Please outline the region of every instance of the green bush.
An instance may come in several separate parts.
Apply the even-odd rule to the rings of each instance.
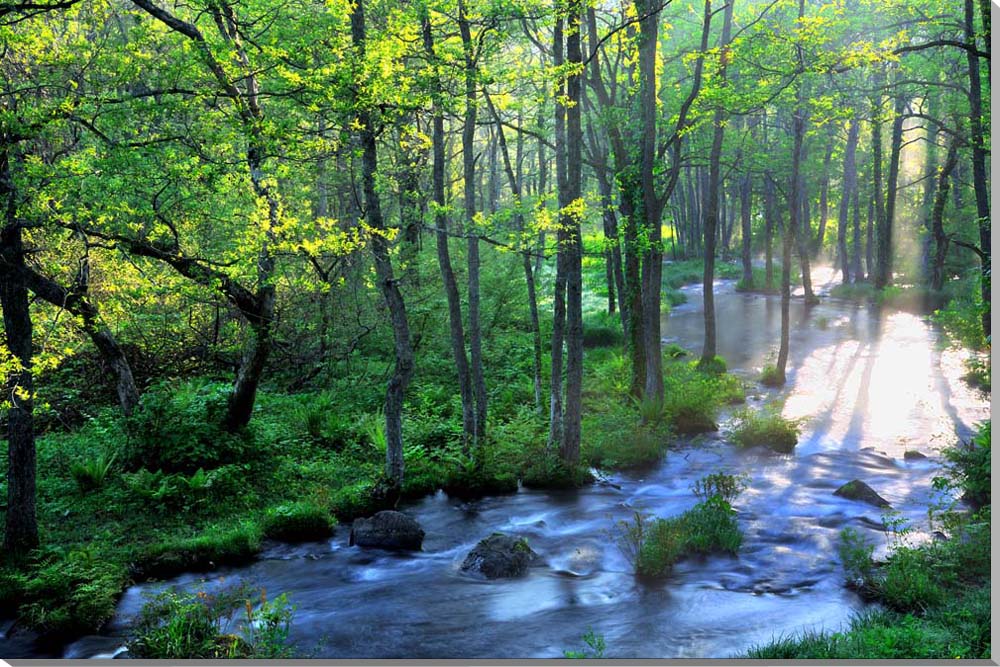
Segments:
[[[167,383],[160,384],[145,395],[142,406],[129,421],[130,436],[123,462],[128,469],[135,470],[142,467],[152,470],[191,473],[200,468],[211,468],[223,464],[247,460],[256,450],[251,430],[245,429],[238,433],[228,433],[222,426],[231,389],[227,384],[196,380],[179,385]]]
[[[327,509],[309,501],[300,501],[276,506],[268,510],[263,521],[263,535],[268,538],[292,542],[323,539],[331,535],[336,522],[331,516]]]
[[[961,488],[964,492],[964,498],[976,508],[991,504],[991,421],[986,421],[980,425],[979,429],[970,442],[947,448],[943,452],[946,459],[949,478],[935,481],[939,487],[952,485]]]
[[[568,466],[556,455],[547,453],[536,458],[528,463],[522,474],[521,481],[524,487],[546,489],[564,489],[579,488],[593,482],[593,476],[588,469],[582,466]]]
[[[677,561],[691,554],[736,553],[743,540],[735,516],[735,511],[728,502],[717,495],[713,495],[682,514],[668,519],[653,519],[636,512],[631,520],[618,522],[614,539],[619,548],[632,565],[637,575],[644,578],[660,578],[669,574]]]
[[[790,453],[797,444],[800,427],[799,421],[784,418],[776,410],[766,409],[755,411],[749,409],[740,411],[734,415],[735,421],[732,432],[733,441],[742,447],[766,446],[775,451],[782,453]]]
[[[284,594],[269,602],[262,591],[257,595],[244,584],[214,592],[200,591],[192,593],[167,590],[151,598],[143,608],[127,647],[132,657],[144,659],[262,659],[289,658],[292,654],[287,638],[293,612]],[[237,626],[236,633],[232,632],[233,625]]]
[[[777,387],[782,386],[785,382],[784,375],[779,373],[778,369],[774,364],[769,364],[764,366],[761,372],[760,381],[763,385],[770,387]]]
[[[717,389],[711,378],[691,370],[675,371],[665,377],[665,386],[663,406],[663,413],[675,432],[679,434],[694,434],[717,430],[716,418],[721,402]]]
[[[85,550],[77,550],[66,555],[45,561],[19,581],[20,589],[17,593],[21,617],[29,627],[45,635],[62,637],[95,631],[113,615],[118,596],[127,579],[127,573],[120,565],[108,562]]]

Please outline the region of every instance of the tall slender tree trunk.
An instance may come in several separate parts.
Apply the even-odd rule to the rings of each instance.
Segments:
[[[970,121],[972,152],[973,181],[977,213],[981,268],[981,294],[983,310],[981,319],[984,335],[991,336],[990,318],[991,314],[991,250],[989,193],[986,170],[986,152],[984,139],[982,101],[982,87],[978,55],[972,50],[966,49],[969,78]],[[964,0],[964,29],[966,44],[971,47],[976,47],[974,15],[974,0]],[[984,12],[982,17],[987,47],[990,27],[989,8],[983,7]]]
[[[714,303],[714,273],[716,242],[716,229],[719,219],[719,205],[721,182],[720,166],[726,114],[723,107],[719,106],[714,110],[713,137],[709,160],[709,179],[705,202],[705,247],[703,281],[704,327],[704,343],[700,363],[704,365],[710,364],[716,356],[716,325]],[[720,49],[718,74],[722,88],[726,86],[727,63],[729,55],[734,0],[729,0],[725,7]]]
[[[385,403],[386,441],[387,445],[385,474],[388,488],[397,495],[401,488],[404,474],[402,417],[406,389],[412,376],[414,363],[412,346],[405,303],[394,276],[388,241],[384,235],[385,227],[376,181],[378,161],[374,124],[371,111],[363,105],[357,112],[357,131],[362,151],[362,180],[367,222],[374,231],[370,239],[378,285],[387,306],[393,331],[395,364],[393,374],[388,382]],[[350,16],[352,41],[360,60],[364,60],[366,48],[366,33],[363,1],[358,1]]]
[[[813,248],[813,256],[817,258],[821,251],[825,237],[829,214],[829,195],[830,169],[834,145],[834,135],[831,129],[826,147],[824,155],[822,175],[821,174],[819,209],[820,217],[819,228]]]
[[[560,449],[563,437],[563,352],[565,340],[566,316],[566,286],[567,282],[566,251],[568,232],[564,225],[560,225],[557,236],[555,293],[553,299],[553,329],[551,343],[550,426],[547,446],[550,451]],[[568,205],[566,158],[566,109],[559,99],[565,94],[565,84],[560,82],[555,91],[555,141],[556,175],[559,212],[563,211]],[[557,0],[556,5],[557,16],[553,31],[553,64],[557,70],[562,67],[564,60],[563,18],[559,13],[559,4]]]
[[[470,367],[476,409],[474,443],[477,455],[486,432],[487,396],[483,366],[481,321],[480,316],[480,274],[479,233],[476,227],[475,170],[475,137],[477,113],[476,66],[470,25],[467,17],[464,0],[459,0],[458,6],[459,28],[463,46],[465,86],[465,114],[462,138],[463,153],[464,205],[467,230],[468,298]]]
[[[583,347],[582,298],[582,221],[575,213],[566,212],[561,226],[569,227],[566,268],[567,278],[567,331],[566,400],[559,457],[573,467],[579,463],[582,413]],[[582,0],[568,0],[567,5],[566,59],[572,72],[566,79],[566,94],[568,105],[566,112],[567,182],[566,187],[568,203],[572,205],[582,198],[582,150],[583,136],[581,120],[582,97],[580,68],[582,63],[581,32]]]
[[[863,282],[864,276],[861,260],[862,244],[863,246],[860,213],[860,188],[855,178],[855,185],[852,195],[853,223],[851,271],[854,283]]]
[[[882,93],[880,89],[885,80],[884,71],[881,76],[876,76],[874,80],[876,91],[873,97],[872,106],[872,133],[871,137],[872,149],[872,180],[874,215],[874,230],[870,227],[869,231],[868,274],[869,281],[877,285],[879,279],[878,260],[877,256],[878,250],[877,238],[871,239],[873,233],[877,237],[885,227],[885,212],[882,169]]]
[[[450,257],[445,191],[445,178],[446,164],[444,140],[444,104],[439,75],[436,71],[432,79],[433,112],[432,129],[432,194],[435,205],[434,212],[437,257],[448,306],[450,341],[458,379],[458,386],[461,403],[463,430],[463,450],[468,454],[476,432],[474,402],[471,377],[465,343],[465,337],[460,296]],[[424,9],[422,20],[423,44],[430,61],[436,67],[438,63],[434,43],[432,28],[428,14]]]
[[[647,243],[642,260],[641,274],[643,340],[645,348],[645,375],[644,398],[659,402],[663,399],[663,385],[661,339],[662,269],[663,260],[661,223],[662,205],[656,190],[655,174],[656,154],[656,55],[660,14],[651,0],[636,0],[635,5],[638,15],[646,17],[639,22],[638,59],[639,89],[638,110],[640,133],[640,183],[642,204]]]
[[[754,289],[752,258],[752,177],[748,171],[741,179],[740,194],[741,240],[742,282],[746,289],[750,290]]]
[[[857,177],[856,152],[860,131],[858,117],[849,120],[850,125],[844,155],[841,200],[838,215],[837,241],[838,245],[838,262],[842,272],[843,284],[849,284],[851,280],[851,270],[847,239],[848,229],[847,230],[851,199],[855,194]]]
[[[893,230],[896,206],[900,156],[902,144],[903,121],[906,99],[902,92],[897,92],[894,105],[894,114],[890,145],[890,160],[887,178],[886,209],[877,232],[876,276],[875,287],[881,289],[892,284],[893,280]]]

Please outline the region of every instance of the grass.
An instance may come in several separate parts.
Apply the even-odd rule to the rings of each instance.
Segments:
[[[336,521],[331,515],[329,508],[310,501],[299,501],[299,502],[283,504],[272,508],[265,514],[262,524],[263,536],[273,539],[292,542],[323,539],[332,534]]]
[[[739,528],[730,501],[718,494],[708,496],[692,508],[677,516],[669,518],[651,518],[636,512],[631,520],[619,522],[616,527],[615,542],[634,568],[637,577],[647,579],[659,579],[668,576],[677,562],[693,555],[717,553],[736,554],[742,542],[742,533]],[[726,484],[727,489],[735,495],[741,487],[736,481]],[[712,488],[718,480],[703,483],[700,487],[702,492]]]
[[[756,411],[752,410],[742,410],[734,415],[735,421],[731,435],[733,441],[743,447],[765,446],[777,452],[784,453],[790,453],[797,444],[800,427],[799,421],[786,419],[776,410],[771,407]]]

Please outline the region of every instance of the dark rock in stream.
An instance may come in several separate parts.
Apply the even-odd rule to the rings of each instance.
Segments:
[[[904,452],[903,458],[908,461],[913,460],[923,460],[929,458],[921,452],[914,450],[908,450]]]
[[[891,505],[868,485],[860,480],[855,479],[843,485],[834,492],[835,495],[848,499],[867,503],[874,506],[884,508],[891,508]]]
[[[481,574],[488,579],[511,578],[523,575],[538,555],[530,549],[525,539],[498,533],[494,533],[477,544],[467,556],[461,566],[461,571]]]
[[[349,544],[353,546],[381,548],[391,550],[420,550],[425,533],[416,520],[400,512],[391,510],[383,510],[368,518],[360,518],[355,520],[352,526]]]

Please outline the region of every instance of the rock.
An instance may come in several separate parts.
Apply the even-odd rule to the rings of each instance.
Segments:
[[[350,534],[350,546],[373,547],[391,550],[420,550],[425,533],[418,523],[412,518],[402,513],[391,510],[384,510],[369,518],[359,518],[354,521]]]
[[[921,460],[929,458],[924,454],[915,450],[908,450],[904,452],[903,458],[908,461],[911,460]]]
[[[836,490],[834,494],[841,497],[867,503],[877,507],[886,508],[891,508],[891,505],[868,485],[860,480],[852,480]]]
[[[537,558],[537,554],[531,550],[525,539],[498,533],[494,533],[488,537],[480,541],[468,554],[461,566],[462,572],[478,573],[490,579],[519,577],[524,574],[531,563]]]

